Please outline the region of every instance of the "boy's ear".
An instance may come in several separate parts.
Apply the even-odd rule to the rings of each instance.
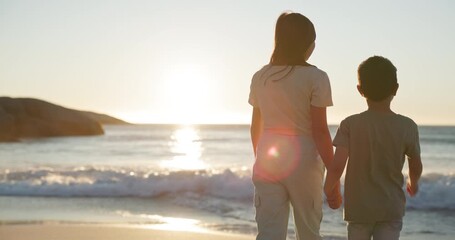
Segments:
[[[364,95],[361,85],[357,85],[357,89],[361,96],[364,97]]]
[[[397,91],[399,87],[399,84],[397,83],[393,92],[393,96],[396,96]]]

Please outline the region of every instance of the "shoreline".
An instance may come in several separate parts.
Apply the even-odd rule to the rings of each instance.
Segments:
[[[51,222],[44,221],[42,222],[6,222],[0,222],[0,239],[5,240],[34,240],[38,239],[55,240],[83,240],[87,239],[108,240],[122,240],[126,239],[133,240],[252,240],[256,237],[252,235],[215,231],[207,229],[200,231],[185,230],[183,231],[172,229],[155,229],[152,225],[130,224],[85,223]],[[400,239],[407,240],[424,240],[435,236],[420,233],[407,235],[402,232]],[[346,236],[322,236],[326,240],[345,240]],[[447,240],[452,239],[452,236],[436,234],[436,238],[443,240]]]
[[[213,230],[195,231],[163,230],[153,228],[148,225],[118,224],[95,224],[44,222],[0,222],[0,239],[5,240],[33,240],[38,238],[49,240],[74,240],[87,239],[110,240],[122,240],[126,239],[135,240],[149,240],[153,239],[166,240],[185,240],[189,239],[212,240],[252,240],[255,236],[234,233],[211,231]]]

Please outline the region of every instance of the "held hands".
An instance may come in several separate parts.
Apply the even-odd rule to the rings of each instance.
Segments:
[[[410,180],[409,182],[408,180],[406,189],[408,193],[411,197],[413,197],[417,194],[418,190],[418,184],[416,183],[413,184]]]
[[[342,203],[342,199],[341,194],[335,194],[331,196],[327,196],[327,200],[329,207],[333,209],[337,209],[341,207]]]
[[[325,194],[327,198],[327,202],[330,208],[335,209],[337,209],[341,207],[342,203],[342,198],[340,188],[340,182],[339,180],[333,189],[328,189],[325,185],[324,190]]]

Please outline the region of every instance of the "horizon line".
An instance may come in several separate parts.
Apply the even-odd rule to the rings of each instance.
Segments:
[[[220,125],[218,126],[227,125],[240,125],[245,126],[250,125],[250,123],[240,122],[201,122],[189,123],[169,122],[142,122],[138,123],[125,121],[130,125],[179,125],[184,126],[205,125]],[[434,123],[432,124],[426,123],[422,124],[416,124],[420,127],[455,127],[455,124],[440,124]],[[337,126],[340,124],[338,123],[328,123],[328,126]],[[119,125],[117,124],[102,124],[105,125]]]

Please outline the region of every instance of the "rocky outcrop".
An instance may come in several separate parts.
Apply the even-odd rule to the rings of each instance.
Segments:
[[[42,100],[27,98],[18,98],[0,97],[0,142],[13,141],[23,138],[36,138],[43,137],[66,136],[100,135],[105,133],[100,123],[82,112],[62,107]]]
[[[129,123],[124,121],[113,117],[105,114],[101,114],[92,112],[84,111],[79,111],[82,113],[87,116],[103,125],[118,125],[131,124]]]

